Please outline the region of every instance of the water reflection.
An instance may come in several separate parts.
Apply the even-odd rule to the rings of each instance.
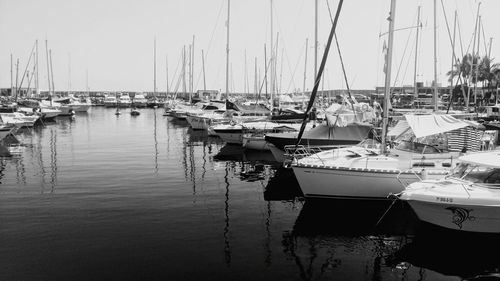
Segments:
[[[0,162],[0,184],[4,183],[2,182],[4,181],[2,181],[5,175],[5,169],[7,161],[3,159],[1,159]]]
[[[385,202],[372,202],[348,200],[306,200],[292,230],[283,233],[282,242],[284,253],[293,258],[298,269],[302,280],[309,280],[326,279],[330,277],[340,280],[384,280],[385,273],[394,269],[393,264],[388,262],[388,258],[405,244],[411,228],[408,222],[411,218],[405,217],[411,214],[403,212],[392,212],[377,226],[377,222],[389,205]],[[402,276],[406,273],[404,269],[396,273]],[[362,270],[356,271],[349,267],[353,265]],[[394,208],[403,208],[399,205]]]
[[[214,157],[214,160],[219,161],[256,161],[269,164],[275,165],[279,164],[275,160],[271,152],[267,151],[245,150],[241,145],[231,144],[225,144]]]
[[[154,148],[154,174],[157,175],[158,175],[158,156],[159,154],[158,149],[157,130],[157,122],[156,109],[154,109],[153,114],[153,130]]]
[[[230,186],[228,178],[229,172],[229,170],[230,162],[226,163],[225,175],[224,176],[225,190],[224,199],[225,197],[224,204],[224,216],[225,214],[224,222],[225,222],[223,234],[224,240],[224,258],[225,262],[228,267],[231,265],[231,247],[229,239],[230,218],[229,215],[229,186]]]
[[[273,175],[270,179],[264,191],[264,199],[268,201],[294,200],[299,197],[304,197],[294,173],[292,169],[284,167],[280,165],[277,169],[273,170]]]
[[[344,199],[327,199],[311,200],[307,199],[294,225],[294,233],[298,235],[308,235],[329,234],[353,236],[368,235],[408,235],[414,232],[418,222],[409,207],[399,200],[392,206],[390,211],[386,213],[387,209],[391,206],[391,202],[381,200],[377,201]]]
[[[51,131],[50,129],[50,157],[51,175],[50,174],[51,191],[49,192],[53,193],[56,185],[57,183],[57,134],[53,128]]]
[[[453,231],[430,225],[422,224],[413,238],[398,251],[391,256],[391,262],[394,264],[407,264],[428,269],[446,275],[458,276],[466,280],[498,280],[500,276],[500,259],[496,258],[500,250],[500,235],[494,234],[483,234],[465,233]]]

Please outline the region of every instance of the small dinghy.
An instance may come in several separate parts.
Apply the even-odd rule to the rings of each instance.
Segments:
[[[133,117],[134,116],[140,115],[140,113],[136,108],[132,108],[130,113]]]

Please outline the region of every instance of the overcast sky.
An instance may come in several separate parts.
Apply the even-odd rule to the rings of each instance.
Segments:
[[[201,51],[205,53],[205,79],[207,88],[225,91],[225,59],[227,0],[6,0],[0,0],[0,87],[11,87],[11,53],[15,63],[19,58],[19,81],[22,75],[36,39],[39,43],[40,88],[47,89],[46,39],[52,52],[55,90],[85,90],[87,71],[90,90],[117,91],[152,91],[154,78],[153,55],[155,36],[157,51],[157,91],[165,91],[167,86],[167,55],[170,90],[175,90],[182,65],[182,48],[188,52],[194,36],[194,89],[203,89],[203,83]],[[378,36],[388,30],[387,18],[390,10],[390,0],[345,0],[341,11],[337,31],[350,88],[371,89],[384,83],[382,47],[387,36]],[[281,92],[290,92],[303,87],[306,37],[309,41],[305,87],[310,90],[313,84],[314,47],[314,0],[273,0],[273,26],[274,40],[278,36],[277,78]],[[255,57],[261,77],[264,72],[264,43],[269,50],[271,36],[271,0],[230,0],[230,91],[246,92],[245,80],[248,79],[249,91],[254,89]],[[418,56],[418,80],[425,83],[433,80],[433,0],[399,0],[396,4],[396,29],[416,25],[417,7],[421,5],[421,18],[423,25]],[[392,85],[413,84],[416,29],[406,29],[395,33]],[[443,0],[452,33],[454,14],[457,10],[459,26],[456,35],[456,53],[461,54],[461,48],[470,52],[478,1],[468,0]],[[500,10],[500,0],[483,0],[479,9],[484,29],[480,39],[480,54],[484,55],[492,36],[491,56],[499,62],[500,31],[497,17]],[[450,68],[452,50],[441,5],[441,0],[437,0],[438,36],[438,82],[446,83],[446,73]],[[332,44],[323,83],[320,88],[329,89],[346,88],[337,50]],[[339,0],[319,0],[318,61],[319,65],[331,24],[327,3],[329,3],[334,16]]]

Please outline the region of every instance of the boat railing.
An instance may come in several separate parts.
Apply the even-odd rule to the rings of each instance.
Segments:
[[[325,145],[321,146],[295,145],[287,145],[283,147],[285,151],[284,156],[284,162],[285,166],[305,157],[317,154],[324,151],[332,151],[334,154],[340,148],[347,147],[347,145]],[[318,158],[322,163],[324,165],[323,159],[318,156]]]
[[[413,169],[408,169],[410,170],[404,170],[400,171],[396,178],[398,178],[397,179],[403,187],[404,188],[405,188],[411,183],[401,178],[401,175],[404,174],[412,174],[419,180],[417,181],[422,181],[422,177],[420,177],[418,173]],[[426,170],[424,169],[422,169],[422,175],[425,179]]]

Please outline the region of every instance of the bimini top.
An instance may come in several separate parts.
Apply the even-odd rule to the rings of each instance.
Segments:
[[[390,136],[397,136],[403,133],[409,129],[414,133],[415,137],[419,138],[431,135],[447,132],[466,127],[471,126],[477,127],[477,123],[470,121],[458,119],[450,115],[444,114],[427,114],[423,115],[405,115],[406,120],[402,120],[387,134]]]
[[[465,163],[467,163],[482,166],[486,166],[496,168],[500,168],[500,151],[498,150],[493,150],[495,151],[482,152],[474,153],[466,155],[460,157],[459,160]]]

